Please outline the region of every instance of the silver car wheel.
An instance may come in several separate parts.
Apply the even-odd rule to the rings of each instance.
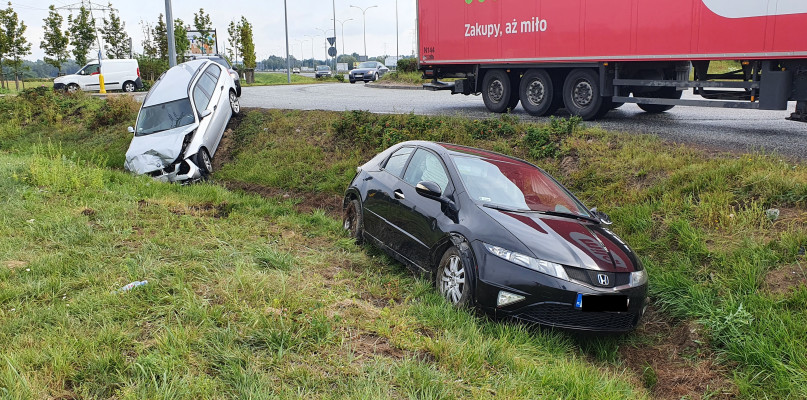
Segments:
[[[133,92],[136,90],[135,85],[134,83],[130,82],[126,82],[125,84],[124,82],[123,90],[126,92]]]
[[[229,97],[229,99],[231,107],[233,114],[239,114],[240,112],[240,104],[239,100],[237,96],[234,92],[230,92]]]
[[[465,289],[465,269],[459,256],[455,255],[451,255],[446,266],[442,269],[442,273],[440,277],[440,294],[450,302],[455,305],[459,304]]]

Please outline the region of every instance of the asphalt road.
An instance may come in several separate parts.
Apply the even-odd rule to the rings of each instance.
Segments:
[[[790,157],[807,159],[807,124],[785,120],[794,109],[796,103],[791,103],[788,111],[768,111],[689,107],[677,107],[665,113],[655,115],[644,113],[636,105],[628,104],[610,112],[602,119],[588,124],[618,131],[655,134],[664,139],[717,150],[774,152]],[[481,96],[451,95],[448,91],[436,92],[421,90],[401,90],[373,88],[358,84],[322,84],[283,86],[244,87],[240,103],[244,107],[287,109],[343,111],[348,110],[366,110],[376,113],[413,113],[427,115],[455,115],[477,118],[496,116],[485,109]],[[527,121],[546,121],[549,119],[529,116],[520,105],[512,113]]]

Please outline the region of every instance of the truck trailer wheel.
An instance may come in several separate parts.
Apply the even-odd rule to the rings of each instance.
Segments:
[[[502,70],[497,69],[495,70],[489,70],[484,76],[482,88],[482,97],[487,108],[491,111],[497,113],[504,113],[511,105],[511,97],[515,95],[512,88],[510,79],[507,73]]]
[[[595,119],[602,111],[603,99],[600,94],[599,79],[598,73],[593,69],[574,69],[570,72],[565,81],[563,91],[563,98],[566,109],[574,116],[578,116],[587,121]]]
[[[551,77],[545,70],[541,69],[528,70],[521,80],[519,90],[519,96],[523,107],[530,115],[537,116],[542,116],[554,113],[560,105],[554,98],[555,90]]]
[[[682,95],[682,91],[678,91],[671,87],[661,88],[659,91],[640,95],[642,97],[672,99],[680,99]],[[648,113],[660,113],[668,111],[674,107],[674,105],[646,104],[637,104],[639,108]]]

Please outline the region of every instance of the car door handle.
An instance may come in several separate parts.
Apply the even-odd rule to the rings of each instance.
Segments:
[[[405,199],[405,195],[403,193],[400,189],[396,190],[395,189],[394,194],[395,198],[400,199]]]

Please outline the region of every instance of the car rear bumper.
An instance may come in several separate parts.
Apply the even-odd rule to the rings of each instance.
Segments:
[[[547,326],[576,330],[602,332],[629,332],[637,326],[646,309],[647,286],[612,288],[597,288],[580,282],[563,280],[516,265],[489,254],[480,243],[476,242],[473,248],[477,257],[479,278],[475,292],[477,306],[486,311],[499,317],[510,317]],[[627,297],[627,311],[585,311],[576,304],[580,296],[586,296],[585,300],[596,301],[607,296],[616,296]],[[497,306],[497,299],[501,291],[523,296],[525,299],[509,305]]]
[[[141,78],[139,76],[135,81],[135,86],[138,90],[143,88],[144,86],[144,85]]]

